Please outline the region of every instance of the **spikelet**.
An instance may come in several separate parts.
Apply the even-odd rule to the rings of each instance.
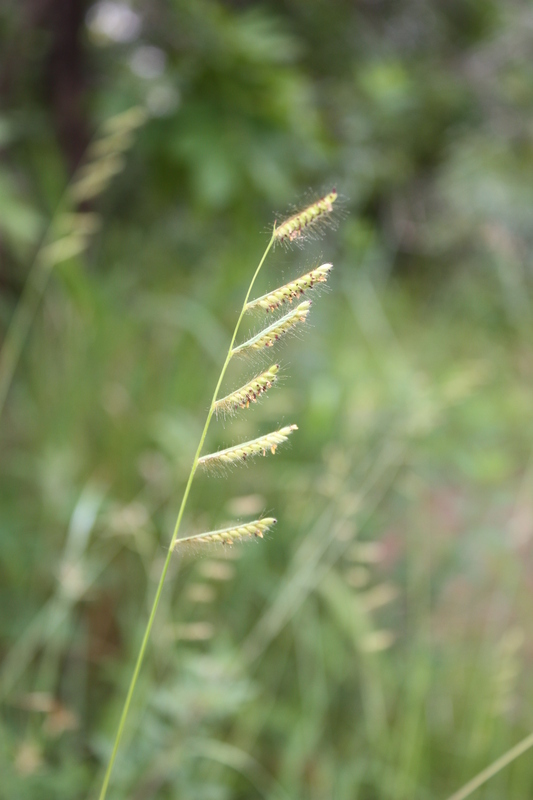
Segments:
[[[302,296],[305,292],[314,288],[317,284],[326,282],[333,265],[328,263],[320,266],[303,275],[295,280],[273,291],[258,298],[247,304],[247,310],[251,310],[259,308],[271,312],[279,308],[284,304]]]
[[[69,189],[69,194],[72,201],[78,204],[92,199],[102,192],[107,186],[112,178],[122,170],[124,165],[123,153],[130,147],[133,140],[133,133],[146,119],[146,112],[141,107],[135,107],[114,116],[102,124],[100,136],[89,146],[84,164],[78,170],[74,180]]]
[[[332,189],[328,194],[313,203],[301,211],[293,215],[283,222],[279,227],[274,229],[274,236],[277,241],[289,243],[304,237],[304,234],[312,233],[314,229],[330,215],[333,209],[333,204],[337,198],[337,193],[336,189]]]
[[[274,364],[269,369],[258,375],[246,384],[225,397],[215,402],[215,413],[224,415],[233,413],[239,409],[248,408],[251,402],[255,403],[260,395],[268,390],[277,379],[277,375],[279,368],[279,364]]]
[[[102,130],[104,135],[112,135],[119,133],[133,131],[143,125],[147,119],[147,113],[142,106],[133,106],[126,110],[118,113],[108,118],[102,125]]]
[[[93,212],[64,212],[59,214],[54,222],[54,229],[58,236],[70,234],[74,231],[87,236],[91,235],[98,231],[101,225],[101,216]]]
[[[283,335],[291,330],[299,323],[305,321],[309,312],[311,305],[311,301],[304,301],[297,307],[245,342],[232,350],[232,354],[239,353],[249,349],[260,349],[273,346]]]
[[[293,424],[282,428],[278,430],[257,438],[229,448],[201,457],[198,462],[202,466],[209,467],[228,466],[233,464],[245,462],[249,458],[259,455],[265,456],[268,450],[274,455],[278,446],[286,441],[291,433],[295,430],[297,430],[297,426]]]
[[[268,517],[241,525],[220,530],[208,532],[191,536],[176,540],[173,546],[173,550],[185,543],[202,544],[218,544],[231,545],[238,542],[255,537],[262,538],[277,521],[275,518]]]
[[[55,219],[51,228],[56,235],[48,244],[42,246],[38,254],[39,263],[48,266],[53,266],[76,256],[86,250],[90,237],[100,227],[100,216],[94,213],[72,212],[66,212],[61,214]]]
[[[69,191],[72,200],[78,203],[90,200],[101,193],[108,185],[112,177],[122,171],[125,162],[122,156],[114,153],[106,157],[95,161],[91,161],[79,169],[76,175],[76,179],[71,185]]]

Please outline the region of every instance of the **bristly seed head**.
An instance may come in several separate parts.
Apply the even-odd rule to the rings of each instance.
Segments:
[[[279,227],[274,229],[274,236],[277,241],[284,242],[292,242],[303,238],[304,234],[311,232],[321,222],[330,215],[333,209],[333,204],[337,199],[337,193],[336,189],[332,189],[328,194],[313,203],[301,211],[293,215],[283,222]]]
[[[279,364],[274,364],[266,371],[258,375],[249,382],[229,395],[216,401],[215,406],[215,412],[217,415],[221,414],[231,414],[240,409],[249,408],[250,403],[255,403],[259,397],[269,389],[277,379],[277,375],[279,368]]]
[[[283,286],[254,300],[247,304],[247,310],[253,310],[259,308],[263,309],[269,312],[276,310],[286,303],[292,303],[293,300],[299,298],[307,291],[311,290],[319,284],[327,281],[330,272],[333,264],[327,263],[316,268]]]
[[[212,466],[216,467],[223,466],[229,466],[238,463],[246,462],[247,458],[259,455],[265,456],[268,450],[274,455],[278,446],[286,441],[291,433],[295,430],[297,430],[297,426],[293,424],[282,428],[278,430],[257,438],[229,448],[204,456],[199,459],[198,464],[207,467]]]
[[[190,543],[195,544],[218,544],[231,545],[238,542],[255,537],[259,538],[263,538],[264,534],[278,521],[274,518],[268,517],[244,524],[229,528],[195,535],[176,540],[172,548],[175,549],[181,545]]]
[[[311,305],[311,301],[304,301],[291,311],[244,343],[232,349],[232,355],[250,349],[260,349],[273,346],[282,336],[291,330],[299,323],[305,321],[309,312]]]

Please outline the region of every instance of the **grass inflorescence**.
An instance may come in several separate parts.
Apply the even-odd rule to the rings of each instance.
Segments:
[[[337,191],[334,187],[330,192],[289,217],[279,226],[275,228],[274,235],[276,241],[287,244],[295,242],[300,245],[308,238],[313,238],[320,233],[321,229],[332,222],[333,205],[338,199]]]
[[[265,533],[278,521],[272,517],[266,517],[264,518],[223,529],[203,533],[177,539],[172,546],[176,549],[185,544],[217,544],[232,545],[237,542],[241,542],[247,539],[254,538],[263,538]]]
[[[286,442],[290,434],[297,429],[297,425],[293,424],[257,438],[199,458],[199,464],[205,467],[224,467],[234,465],[245,462],[248,459],[260,455],[264,456],[269,452],[274,455],[278,446]]]
[[[247,310],[261,309],[270,312],[277,310],[286,303],[291,303],[296,299],[301,298],[306,292],[327,281],[330,272],[332,268],[332,264],[326,263],[316,268],[279,288],[256,299],[247,305]]]
[[[277,522],[272,516],[225,528],[178,538],[192,483],[199,466],[205,467],[224,468],[246,463],[254,457],[273,454],[298,427],[294,424],[285,426],[261,436],[206,455],[201,455],[213,416],[230,414],[240,408],[246,408],[269,389],[277,379],[279,364],[274,364],[229,394],[219,399],[218,394],[231,360],[237,354],[256,351],[274,346],[280,339],[306,321],[312,302],[306,300],[238,346],[234,344],[246,311],[254,309],[270,312],[300,297],[316,285],[326,283],[332,264],[325,264],[261,297],[250,300],[252,289],[268,254],[276,242],[300,240],[328,217],[338,194],[334,190],[273,230],[269,243],[254,273],[237,320],[214,392],[187,481],[168,550],[121,715],[111,755],[104,778],[99,800],[104,800],[118,749],[124,730],[133,694],[143,661],[165,580],[173,553],[184,546],[218,544],[228,545],[248,539],[260,539]],[[82,173],[73,193],[79,198],[83,192],[91,193],[94,184]],[[100,175],[111,173],[117,165],[109,158]],[[97,184],[99,176],[97,172],[92,179]],[[118,133],[113,130],[108,135],[113,136]]]
[[[250,404],[257,402],[258,398],[274,385],[277,379],[279,368],[279,364],[274,364],[266,370],[238,389],[226,396],[215,402],[215,413],[225,415],[233,414],[239,409],[249,408]]]
[[[232,350],[232,355],[252,350],[259,350],[274,346],[284,335],[293,330],[301,323],[305,322],[311,307],[311,301],[304,301],[291,311],[243,343]]]
[[[91,238],[100,226],[101,221],[98,213],[81,210],[83,204],[93,201],[107,189],[112,179],[123,169],[125,162],[125,153],[132,143],[135,131],[144,123],[147,113],[140,107],[134,107],[109,119],[101,126],[59,202],[58,208],[50,223],[34,256],[20,299],[14,311],[0,349],[0,417],[3,410],[23,349],[52,273],[59,264],[82,254],[87,248]]]

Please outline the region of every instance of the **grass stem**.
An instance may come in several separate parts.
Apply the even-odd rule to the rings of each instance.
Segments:
[[[99,800],[105,800],[110,779],[127,718],[138,677],[141,669],[152,628],[161,596],[166,575],[173,555],[173,550],[178,534],[191,487],[197,469],[200,456],[212,417],[215,411],[215,407],[219,391],[228,366],[233,354],[233,346],[242,321],[253,286],[267,256],[275,241],[275,234],[270,240],[253,276],[247,291],[245,299],[232,336],[227,355],[217,382],[205,423],[193,461],[178,514],[171,540],[154,599],[126,697],[115,737],[113,748],[104,778],[100,793]]]
[[[7,329],[0,352],[0,417],[1,417],[19,359],[48,282],[51,272],[52,265],[41,260],[39,256],[43,249],[42,245],[32,265],[19,300]],[[45,239],[45,244],[48,240],[48,233]]]
[[[533,746],[533,733],[531,733],[482,771],[456,792],[447,799],[449,800],[464,800],[480,787]]]

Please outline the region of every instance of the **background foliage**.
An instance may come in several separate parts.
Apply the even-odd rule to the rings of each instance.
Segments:
[[[0,424],[1,792],[13,798],[85,798],[96,791],[201,426],[234,318],[272,221],[309,190],[338,186],[346,212],[337,232],[305,251],[278,249],[262,277],[261,292],[325,259],[335,263],[330,292],[314,305],[311,329],[281,349],[284,380],[261,406],[210,431],[210,450],[294,420],[300,427],[288,452],[226,478],[202,477],[194,488],[183,533],[192,533],[274,508],[280,524],[266,542],[174,562],[110,797],[122,798],[406,800],[445,797],[533,728],[531,584],[533,533],[531,243],[533,236],[532,8],[528,2],[407,0],[368,2],[173,0],[137,3],[12,0],[2,4],[0,82],[0,330],[6,331],[35,254],[77,164],[100,121],[139,103],[149,114],[106,192],[81,207],[103,218],[87,249],[57,265],[30,334]],[[530,797],[533,761],[528,753],[477,793],[485,799]]]

